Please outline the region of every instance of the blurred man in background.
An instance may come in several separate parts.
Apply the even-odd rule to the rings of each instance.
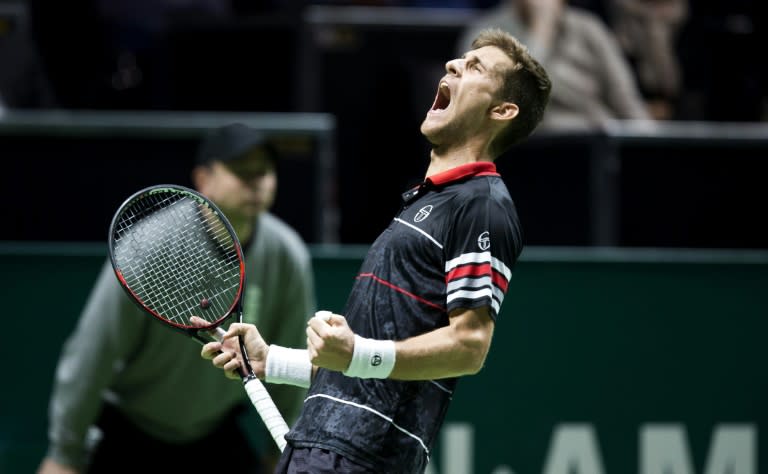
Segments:
[[[615,37],[599,17],[589,11],[569,6],[566,0],[501,0],[500,4],[474,20],[459,37],[458,51],[466,51],[479,30],[489,27],[497,27],[519,38],[542,63],[551,76],[552,91],[548,108],[541,125],[541,129],[588,129],[599,127],[609,119],[645,119],[650,118],[629,64],[623,54]]]
[[[676,44],[678,35],[688,16],[688,0],[612,0],[610,4],[612,21],[612,29],[618,40],[624,54],[629,60],[650,113],[654,119],[674,119],[676,103],[679,98],[682,81],[682,72]]]
[[[187,337],[163,327],[136,307],[122,291],[109,262],[105,264],[91,293],[76,328],[64,346],[56,373],[49,414],[49,448],[38,474],[143,472],[147,469],[172,472],[216,472],[222,469],[240,473],[268,472],[278,452],[271,444],[259,451],[241,425],[242,411],[251,409],[241,383],[226,380],[199,358],[198,351]],[[216,129],[202,142],[191,178],[196,189],[213,200],[230,220],[245,250],[247,279],[243,307],[245,320],[256,324],[273,339],[293,346],[305,344],[303,329],[307,319],[314,311],[314,289],[310,255],[299,235],[279,218],[267,212],[273,202],[277,187],[276,153],[260,133],[239,123]],[[296,418],[306,391],[296,387],[283,386],[270,389],[278,407],[289,422]]]

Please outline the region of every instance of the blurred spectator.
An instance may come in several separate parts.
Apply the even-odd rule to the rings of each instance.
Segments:
[[[18,17],[8,16],[0,14],[0,110],[15,108],[49,108],[55,106],[55,98],[35,43]]]
[[[642,94],[645,98],[652,116],[658,119],[673,119],[675,103],[678,98],[682,81],[680,64],[676,48],[676,40],[681,27],[688,17],[688,0],[610,0],[612,28],[625,54],[632,66]]]
[[[230,382],[204,364],[193,341],[154,322],[126,297],[109,263],[105,262],[77,323],[62,350],[55,375],[49,407],[49,447],[38,474],[133,473],[147,472],[256,474],[271,471],[277,449],[257,449],[258,434],[243,426],[243,410],[251,410],[241,383]],[[243,305],[245,322],[258,323],[261,332],[281,344],[296,347],[304,343],[307,318],[315,312],[313,272],[309,252],[295,230],[269,212],[277,189],[277,152],[260,132],[238,123],[211,130],[199,145],[196,163],[190,175],[196,189],[215,201],[235,228],[246,256],[247,280]],[[268,388],[278,408],[289,422],[298,416],[306,391],[282,384]]]
[[[497,27],[509,32],[522,41],[543,64],[548,71],[553,84],[548,110],[541,125],[540,129],[587,129],[597,127],[609,119],[650,119],[629,64],[623,54],[616,39],[601,19],[591,12],[570,6],[563,0],[503,0],[500,4],[475,19],[461,34],[458,44],[459,53],[469,50],[470,40],[484,27]]]

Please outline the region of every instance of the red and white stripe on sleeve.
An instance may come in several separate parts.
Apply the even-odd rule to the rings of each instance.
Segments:
[[[450,303],[460,300],[479,300],[488,299],[495,315],[498,313],[512,275],[511,271],[505,263],[492,256],[490,252],[475,252],[463,254],[446,262],[447,304],[450,309],[454,305]]]

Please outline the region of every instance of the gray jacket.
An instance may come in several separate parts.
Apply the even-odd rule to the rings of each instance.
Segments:
[[[88,450],[86,439],[90,426],[96,421],[102,402],[108,401],[149,434],[169,442],[184,442],[196,439],[210,432],[235,406],[247,399],[241,382],[225,378],[222,372],[200,357],[200,345],[190,338],[164,326],[142,311],[124,294],[108,261],[98,277],[74,331],[65,342],[55,375],[54,386],[49,408],[49,456],[59,462],[77,467],[84,465]],[[259,219],[253,240],[245,251],[247,276],[244,303],[244,321],[256,324],[267,342],[298,348],[306,346],[305,325],[316,309],[310,253],[297,233],[277,217],[265,212]],[[299,413],[306,390],[284,385],[267,387],[289,425]]]

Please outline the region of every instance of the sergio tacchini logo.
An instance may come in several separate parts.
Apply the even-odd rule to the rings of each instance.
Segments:
[[[430,214],[433,208],[433,206],[432,205],[428,205],[423,207],[418,211],[414,217],[414,222],[420,222],[426,219]]]
[[[490,246],[490,240],[489,231],[486,231],[481,233],[478,237],[477,241],[478,247],[483,251],[487,251]]]

